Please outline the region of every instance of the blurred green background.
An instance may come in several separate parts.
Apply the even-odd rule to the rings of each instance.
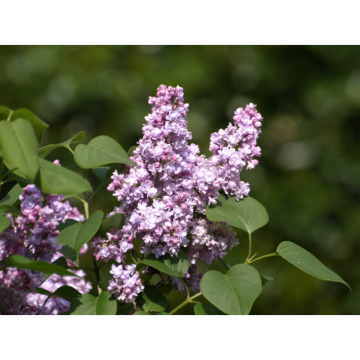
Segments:
[[[263,153],[257,168],[242,173],[242,179],[250,182],[252,196],[266,206],[271,222],[253,234],[253,248],[260,256],[274,251],[281,241],[289,240],[305,248],[352,286],[352,293],[344,285],[321,281],[306,275],[280,258],[266,259],[253,264],[263,274],[273,277],[274,281],[267,283],[253,307],[252,314],[360,314],[360,47],[356,46],[0,46],[0,104],[15,109],[25,106],[50,125],[43,139],[43,145],[61,142],[83,129],[87,134],[86,143],[95,136],[108,135],[117,140],[126,150],[135,144],[142,135],[141,126],[151,109],[147,102],[149,96],[155,96],[157,86],[163,84],[184,87],[185,101],[189,103],[188,126],[193,133],[193,142],[198,143],[203,154],[209,155],[209,134],[227,126],[232,119],[234,110],[253,101],[264,118],[262,132],[259,141]],[[246,234],[238,230],[240,244],[224,258],[232,265],[244,261],[248,248]],[[118,203],[105,188],[96,197],[90,211],[102,208],[107,214]],[[47,158],[53,160],[57,158],[69,168],[77,169],[68,151],[59,148]],[[173,306],[184,297],[175,291],[168,296]],[[89,170],[87,175],[94,188],[98,185],[98,179]],[[187,305],[182,314],[193,314],[192,305]],[[224,271],[217,261],[210,268]],[[204,264],[199,268],[205,272],[210,267]]]

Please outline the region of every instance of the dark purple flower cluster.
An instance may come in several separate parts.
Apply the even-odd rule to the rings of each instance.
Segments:
[[[235,125],[230,124],[227,128],[211,135],[210,149],[214,154],[208,159],[201,155],[197,145],[187,143],[193,136],[187,129],[186,115],[189,105],[184,103],[182,87],[160,86],[155,97],[150,97],[149,102],[152,106],[152,113],[145,117],[147,122],[143,127],[143,138],[139,140],[138,145],[131,158],[138,166],[126,166],[124,175],[115,171],[112,177],[113,181],[108,187],[121,203],[109,216],[118,213],[125,213],[126,223],[115,235],[110,233],[108,239],[95,239],[93,246],[93,255],[104,260],[114,259],[118,262],[124,262],[126,252],[132,248],[132,241],[139,238],[142,242],[141,251],[145,256],[150,253],[154,254],[157,258],[165,254],[176,255],[180,249],[184,250],[193,266],[187,280],[193,289],[197,288],[200,277],[196,272],[196,262],[205,261],[209,264],[218,257],[223,257],[227,251],[238,243],[230,225],[226,223],[214,224],[205,218],[207,204],[216,204],[220,189],[231,195],[235,195],[238,201],[249,194],[249,184],[240,180],[240,173],[244,166],[251,170],[258,162],[252,157],[260,155],[260,148],[256,146],[262,119],[252,103],[244,109],[240,108],[235,111],[234,121]],[[113,284],[110,289],[114,291]]]
[[[43,195],[35,185],[30,184],[23,188],[24,192],[19,198],[21,202],[21,215],[14,217],[10,214],[6,215],[11,221],[11,225],[0,234],[0,268],[5,258],[16,254],[43,261],[52,262],[61,256],[61,245],[56,245],[58,233],[57,226],[69,219],[74,219],[78,221],[84,221],[84,216],[80,214],[77,208],[72,208],[68,201],[63,202],[65,196],[55,195]],[[48,280],[41,273],[28,270],[20,270],[16,268],[9,268],[0,271],[0,313],[5,314],[57,314],[70,304],[62,304],[60,299],[50,299],[46,307],[41,307],[47,296],[32,293],[39,286],[52,292],[62,285],[73,286],[81,292],[88,292],[92,286],[84,280],[76,277],[61,277],[53,274]],[[85,276],[83,272],[77,275]]]

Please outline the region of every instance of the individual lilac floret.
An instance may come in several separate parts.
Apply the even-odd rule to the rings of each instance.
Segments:
[[[135,272],[136,266],[135,264],[123,266],[124,265],[115,266],[113,263],[111,272],[109,273],[113,274],[114,280],[110,280],[108,290],[112,293],[116,295],[118,300],[129,303],[135,301],[139,293],[143,291],[144,288],[139,277],[139,272]]]

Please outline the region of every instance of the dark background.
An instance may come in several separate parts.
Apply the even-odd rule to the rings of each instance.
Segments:
[[[161,84],[184,87],[185,101],[189,103],[188,126],[193,133],[193,142],[198,143],[203,154],[208,155],[210,133],[226,127],[236,109],[253,101],[264,118],[259,144],[263,154],[256,169],[242,172],[242,179],[250,182],[251,196],[260,201],[267,209],[270,219],[267,225],[253,234],[253,250],[261,255],[273,252],[281,241],[289,240],[305,248],[350,284],[352,293],[342,284],[321,281],[306,275],[280,258],[266,259],[253,264],[263,274],[273,277],[253,306],[252,314],[360,314],[360,146],[360,48],[356,46],[0,46],[0,104],[14,109],[24,107],[29,109],[50,125],[43,138],[43,145],[61,142],[83,129],[87,134],[86,143],[95,136],[106,135],[113,137],[127,150],[142,136],[141,127],[152,108],[147,104],[148,96],[155,96],[156,88]],[[91,213],[99,208],[109,213],[117,202],[105,188],[96,197],[90,208]],[[246,233],[239,231],[240,245],[225,258],[230,264],[243,263],[248,249]],[[58,149],[48,156],[50,160],[58,159],[69,168],[78,169],[67,149]],[[174,306],[183,296],[174,291],[169,298]],[[94,188],[98,185],[96,177],[88,170],[87,175]],[[217,261],[211,268],[224,271]],[[193,313],[191,304],[182,313]],[[209,269],[208,265],[201,265],[202,272]]]

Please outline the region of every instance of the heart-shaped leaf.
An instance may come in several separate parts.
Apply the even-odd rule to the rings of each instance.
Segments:
[[[19,109],[15,110],[11,116],[11,121],[13,121],[19,118],[22,118],[28,120],[31,124],[33,128],[39,143],[41,143],[41,138],[43,134],[48,127],[50,125],[48,125],[41,120],[29,110],[24,108]]]
[[[143,259],[141,263],[152,267],[162,272],[171,276],[182,277],[185,275],[188,270],[189,266],[189,261],[186,256],[182,251],[179,251],[178,255],[170,256],[170,254],[167,254],[158,258],[158,259],[152,254]]]
[[[61,147],[67,148],[70,152],[73,152],[71,148],[70,149],[70,144],[80,142],[85,139],[86,135],[85,131],[81,131],[71,138],[67,140],[64,142],[57,144],[50,144],[41,148],[40,147],[38,151],[38,155],[40,158],[44,158],[49,154],[55,149]]]
[[[23,192],[23,190],[19,184],[16,184],[4,197],[0,202],[0,205],[8,205],[12,206],[19,202],[19,197]]]
[[[21,213],[16,207],[8,205],[4,205],[0,204],[0,212],[4,211],[8,213],[10,213],[14,215],[20,215]]]
[[[238,202],[235,196],[229,196],[221,194],[217,200],[217,204],[208,206],[206,210],[206,215],[209,220],[215,222],[224,221],[229,223],[233,226],[242,229],[250,234],[267,223],[269,219],[267,212],[264,206],[256,200],[250,197],[246,197]]]
[[[261,279],[259,274],[254,268],[249,265],[243,264],[234,265],[225,275],[217,271],[208,271],[203,277],[200,283],[200,288],[202,293],[205,298],[220,310],[227,314],[234,315],[245,315],[249,314],[253,303],[262,291]]]
[[[19,184],[22,189],[30,183],[30,181],[24,178],[17,175],[12,172],[9,176],[9,180],[14,181],[15,181]]]
[[[0,234],[11,225],[11,222],[7,217],[0,215]]]
[[[339,276],[335,273],[323,265],[317,258],[307,251],[299,246],[289,241],[285,241],[280,243],[276,251],[283,258],[306,273],[315,277],[321,280],[337,282],[343,283],[345,285],[351,290],[350,286]]]
[[[2,121],[0,123],[0,148],[3,160],[8,169],[18,169],[12,171],[19,176],[24,176],[32,182],[33,182],[39,167],[37,156],[38,143],[32,126],[27,120],[20,118],[12,122]]]
[[[91,240],[96,233],[100,225],[101,221],[103,217],[103,213],[101,210],[97,210],[83,223],[77,223],[68,227],[61,231],[57,239],[57,243],[63,245],[61,251],[64,256],[76,264],[78,264],[78,255],[82,246],[86,243]]]
[[[166,299],[164,295],[153,286],[146,286],[143,292],[140,294],[139,299],[139,303],[145,312],[159,312],[164,311],[167,307],[168,304]]]
[[[194,308],[195,315],[225,315],[224,313],[211,304],[210,305],[200,304],[196,304]]]
[[[148,313],[143,311],[138,311],[133,314],[134,315],[152,315]]]
[[[65,168],[62,166],[58,166],[46,160],[39,158],[38,161],[39,161],[40,169],[35,182],[37,186],[41,189],[43,193],[50,194],[59,194],[67,196],[75,195],[85,191],[93,192],[89,183],[82,177],[78,174]]]
[[[173,290],[173,286],[170,284],[166,284],[162,286],[159,289],[160,292],[164,294],[168,294]]]
[[[42,261],[38,261],[30,259],[26,257],[18,255],[13,255],[4,259],[4,263],[6,267],[16,267],[20,269],[25,269],[29,270],[42,272],[48,275],[54,274],[55,273],[61,276],[76,276],[76,275],[64,269],[53,264]]]
[[[106,237],[106,233],[110,231],[111,228],[115,231],[122,228],[125,222],[125,215],[121,213],[118,213],[108,218],[102,222],[99,229],[99,233],[102,237]]]
[[[91,140],[87,145],[81,144],[78,145],[75,150],[74,159],[78,166],[84,169],[94,168],[111,163],[121,163],[133,165],[136,165],[136,163],[132,162],[122,147],[113,139],[107,136],[100,136]]]
[[[74,298],[71,302],[70,311],[70,315],[115,315],[117,310],[117,303],[115,299],[111,295],[110,291],[104,291],[97,297],[87,294],[81,294]]]
[[[70,302],[76,297],[81,295],[79,291],[74,288],[73,287],[64,285],[59,288],[52,293],[50,293],[49,298],[52,296],[62,298]],[[47,298],[46,302],[48,300]]]

